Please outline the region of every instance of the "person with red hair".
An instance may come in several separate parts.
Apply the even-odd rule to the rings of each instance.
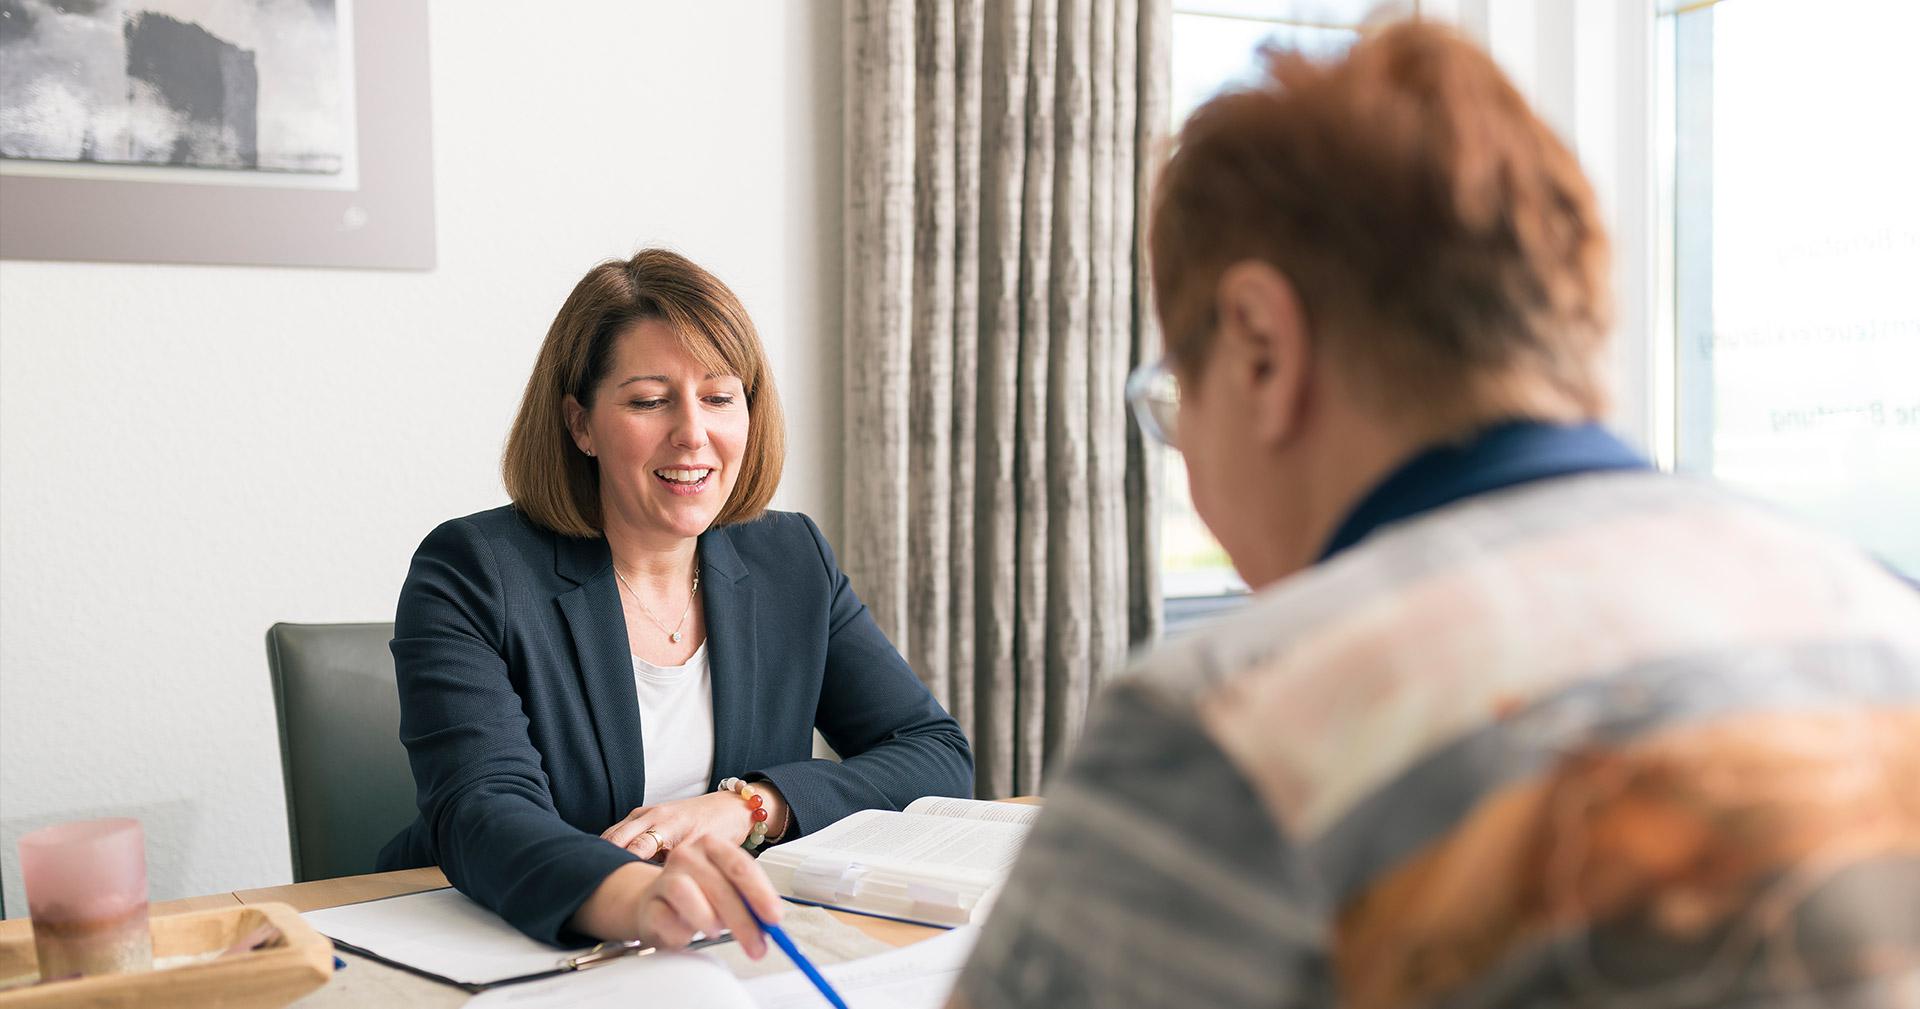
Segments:
[[[1855,548],[1707,484],[1661,475],[1603,427],[1609,302],[1607,238],[1577,160],[1480,49],[1448,29],[1416,21],[1384,26],[1331,62],[1277,55],[1260,85],[1214,98],[1188,120],[1154,190],[1148,246],[1167,359],[1135,376],[1128,391],[1144,427],[1181,451],[1197,509],[1256,595],[1228,618],[1146,655],[1099,698],[955,990],[972,1008],[1161,1006],[1888,1006],[1920,1003],[1920,595]]]

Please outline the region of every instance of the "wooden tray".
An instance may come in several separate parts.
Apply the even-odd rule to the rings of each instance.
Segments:
[[[137,973],[88,977],[0,990],[0,1008],[21,1009],[58,1006],[79,1009],[187,1009],[269,1009],[287,1004],[330,980],[334,968],[331,942],[311,929],[290,906],[277,903],[264,903],[151,918],[155,960],[209,954],[228,949],[267,926],[278,930],[278,936],[259,948],[201,962]],[[0,986],[38,971],[29,919],[0,922]]]

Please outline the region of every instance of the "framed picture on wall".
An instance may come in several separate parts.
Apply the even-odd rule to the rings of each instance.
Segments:
[[[426,0],[0,0],[0,258],[54,260],[429,269],[436,261]]]

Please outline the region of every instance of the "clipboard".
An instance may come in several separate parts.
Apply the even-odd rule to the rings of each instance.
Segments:
[[[657,948],[639,940],[603,942],[590,947],[563,950],[526,937],[498,917],[449,887],[309,912],[303,915],[308,924],[331,941],[335,948],[473,995],[504,986],[551,978],[631,957],[651,955]],[[730,934],[696,940],[687,949],[699,949],[731,941]]]

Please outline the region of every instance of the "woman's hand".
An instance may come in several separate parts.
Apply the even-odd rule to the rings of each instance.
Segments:
[[[750,957],[757,959],[766,953],[766,940],[747,909],[749,904],[763,921],[778,923],[784,906],[756,861],[736,844],[709,835],[673,848],[663,869],[637,863],[624,866],[607,877],[575,914],[571,923],[576,930],[608,940],[641,939],[663,949],[682,949],[698,933],[713,935],[728,928]]]
[[[699,840],[713,838],[737,846],[746,840],[753,823],[749,806],[737,793],[721,791],[690,798],[637,808],[601,834],[602,838],[645,859],[651,859]],[[764,797],[771,831],[782,831],[787,823],[788,813],[780,793],[768,782],[755,782],[755,787]]]

